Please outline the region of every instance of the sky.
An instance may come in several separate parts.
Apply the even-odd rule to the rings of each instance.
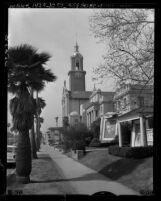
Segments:
[[[41,127],[42,132],[46,132],[49,127],[55,126],[55,116],[62,117],[61,99],[63,90],[64,81],[65,79],[68,90],[69,82],[68,72],[71,68],[70,59],[74,52],[74,46],[77,40],[79,47],[79,51],[84,56],[83,67],[86,72],[86,91],[92,91],[94,86],[94,82],[92,81],[93,69],[101,63],[105,48],[104,44],[98,42],[98,39],[95,39],[89,28],[89,16],[93,15],[94,9],[60,9],[56,8],[51,9],[23,8],[9,8],[8,27],[8,46],[17,46],[23,44],[29,44],[38,49],[39,52],[48,52],[52,57],[45,67],[53,72],[57,76],[57,80],[51,83],[47,83],[45,89],[39,93],[39,97],[45,98],[46,106],[42,111],[41,115],[44,119],[44,123]],[[96,87],[104,91],[113,91],[113,80],[107,80],[102,84],[95,83]],[[10,113],[8,108],[8,122],[12,122]],[[13,95],[9,93],[8,98],[8,102]]]

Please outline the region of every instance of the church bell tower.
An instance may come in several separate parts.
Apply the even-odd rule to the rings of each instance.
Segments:
[[[71,57],[71,69],[68,73],[69,77],[69,90],[72,91],[85,91],[85,77],[86,71],[83,70],[83,57],[79,52],[79,47],[76,41],[75,50],[74,48],[74,53]]]

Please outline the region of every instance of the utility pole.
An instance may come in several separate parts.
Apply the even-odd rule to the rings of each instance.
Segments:
[[[39,151],[40,147],[40,122],[39,115],[39,111],[38,110],[41,109],[37,107],[37,112],[36,118],[37,122],[36,127],[37,141],[36,139],[37,145],[37,151]],[[38,106],[38,91],[36,91],[36,102]]]
[[[56,127],[58,127],[58,121],[59,117],[57,117],[59,116],[55,117],[56,123]]]

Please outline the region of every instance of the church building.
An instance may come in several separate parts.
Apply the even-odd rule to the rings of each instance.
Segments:
[[[72,56],[71,57],[71,67],[69,73],[68,71],[69,81],[69,91],[66,86],[66,82],[64,81],[63,93],[62,98],[62,117],[66,117],[65,116],[69,118],[69,123],[73,125],[81,121],[80,109],[80,105],[83,104],[88,101],[90,96],[93,93],[90,91],[86,91],[85,84],[85,79],[86,71],[83,70],[83,56],[80,54],[78,45],[77,42],[74,48],[74,52]]]

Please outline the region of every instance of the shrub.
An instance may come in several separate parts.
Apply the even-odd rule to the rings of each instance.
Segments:
[[[100,128],[101,118],[99,118],[95,120],[91,125],[91,129],[93,133],[93,138],[95,138],[99,139],[100,132]]]
[[[63,116],[63,128],[67,128],[69,125],[69,119],[66,115],[64,118]]]
[[[119,142],[119,138],[117,134],[114,139],[109,143],[114,144],[118,144]]]
[[[115,146],[110,146],[108,150],[110,154],[122,157],[133,158],[143,158],[148,157],[153,155],[153,146],[141,147],[120,147],[117,145],[113,145]]]
[[[91,132],[87,129],[86,125],[82,124],[83,123],[79,123],[75,126],[71,126],[71,127],[67,129],[63,129],[63,135],[64,143],[64,147],[75,149],[75,150],[78,149],[84,150],[86,145],[87,147],[90,142],[92,137],[92,132]]]
[[[109,147],[110,146],[119,144],[119,141],[118,136],[119,135],[115,136],[116,137],[112,140],[108,142],[101,143],[100,146],[101,147]]]
[[[92,139],[92,137],[87,137],[86,136],[85,141],[86,146],[90,146],[89,145]]]
[[[62,145],[63,151],[66,152],[70,150],[72,146],[72,142],[69,140],[65,139]]]
[[[82,140],[78,141],[75,141],[73,144],[72,149],[75,150],[85,150],[85,142]]]
[[[89,145],[91,147],[100,147],[101,145],[101,144],[98,138],[93,138]]]

